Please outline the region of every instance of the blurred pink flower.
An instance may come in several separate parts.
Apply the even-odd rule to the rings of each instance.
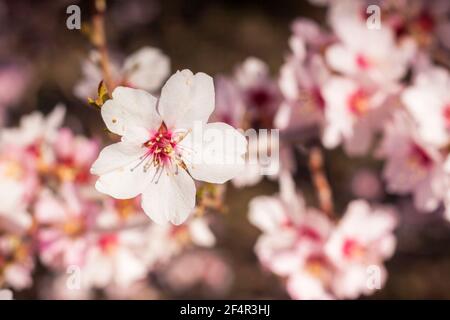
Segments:
[[[83,286],[98,288],[104,288],[111,284],[120,287],[126,287],[139,280],[144,278],[147,274],[147,267],[142,256],[142,249],[145,243],[146,233],[142,232],[138,229],[131,229],[118,232],[107,232],[97,235],[94,245],[90,246],[86,256],[85,262],[81,268],[82,274]]]
[[[325,106],[325,102],[321,91],[323,85],[330,76],[330,72],[325,65],[320,51],[330,40],[329,35],[314,22],[306,19],[297,19],[292,25],[293,34],[289,41],[292,52],[286,60],[280,71],[279,85],[285,100],[281,105],[277,113],[275,120],[275,126],[281,129],[285,129],[289,127],[295,127],[314,124],[321,126],[323,125],[323,113]]]
[[[92,166],[91,173],[99,176],[95,186],[98,191],[118,199],[130,199],[142,194],[142,208],[147,215],[158,224],[171,223],[178,225],[183,223],[195,207],[195,198],[196,188],[194,180],[222,184],[238,175],[243,169],[244,161],[243,156],[246,152],[247,142],[244,136],[230,125],[221,122],[207,123],[208,119],[214,108],[214,87],[212,78],[204,73],[193,74],[190,70],[183,70],[172,75],[164,86],[159,101],[146,91],[118,86],[112,93],[112,99],[107,101],[101,109],[103,119],[110,131],[122,136],[122,140],[103,149]],[[224,148],[223,141],[233,141]],[[161,197],[155,198],[156,193]]]
[[[349,203],[347,210],[345,214],[333,232],[325,247],[327,255],[337,268],[338,272],[332,284],[333,291],[338,298],[356,298],[361,294],[371,294],[376,288],[367,286],[368,274],[368,268],[372,266],[378,267],[381,273],[380,278],[379,288],[381,288],[386,280],[386,271],[383,265],[383,261],[391,257],[394,253],[396,241],[392,232],[397,225],[397,221],[395,213],[392,209],[387,207],[371,208],[367,202],[362,200],[357,200]]]
[[[219,297],[224,295],[230,287],[233,277],[232,270],[220,256],[214,252],[197,250],[184,253],[174,259],[164,269],[163,274],[163,278],[166,284],[174,291],[178,293],[183,293],[197,286],[201,286],[205,294],[212,295]]]
[[[76,265],[80,266],[84,264],[89,247],[92,240],[87,231],[95,226],[96,220],[96,214],[99,209],[97,205],[81,199],[75,186],[70,184],[63,184],[58,194],[55,194],[49,190],[42,190],[36,203],[34,210],[34,214],[39,227],[37,231],[38,248],[41,261],[46,265],[57,270],[63,270],[71,265]]]
[[[238,87],[241,92],[245,109],[244,121],[248,124],[240,124],[244,127],[259,128],[272,128],[272,120],[281,101],[281,95],[277,83],[271,78],[269,68],[264,62],[257,58],[253,57],[249,57],[240,65],[235,68],[234,78]]]
[[[32,274],[34,267],[34,263],[32,253],[32,245],[29,239],[24,235],[8,232],[3,232],[0,236],[0,281],[13,289],[20,290],[30,287],[33,283]]]
[[[111,72],[116,86],[122,85],[145,90],[152,92],[159,90],[163,82],[168,76],[170,72],[170,61],[168,57],[162,53],[159,49],[151,47],[143,47],[126,58],[121,67],[116,64],[112,64]],[[101,69],[99,65],[100,59],[98,52],[93,51],[87,60],[82,63],[82,69],[83,79],[74,87],[74,94],[80,99],[85,100],[89,97],[96,97],[98,85],[103,78]]]
[[[329,22],[340,41],[328,47],[326,54],[326,60],[332,69],[348,76],[352,76],[372,81],[380,85],[391,86],[401,79],[406,73],[416,51],[415,42],[410,39],[406,39],[399,43],[396,42],[395,35],[392,29],[384,25],[380,29],[372,30],[367,27],[365,19],[362,19],[365,15],[366,6],[361,1],[344,1],[335,1],[330,9]]]
[[[47,151],[48,147],[46,144],[50,144],[55,141],[58,136],[60,125],[61,127],[65,114],[65,107],[59,104],[53,109],[51,113],[46,116],[37,111],[24,116],[20,119],[20,123],[18,127],[4,129],[1,134],[0,145],[10,145],[18,147],[27,148],[29,153],[33,153],[37,157],[43,157],[45,159],[48,155]]]
[[[352,201],[349,205],[347,211],[337,226],[322,212],[313,208],[307,208],[302,197],[295,194],[293,182],[288,176],[281,176],[280,195],[271,197],[261,196],[254,198],[250,203],[249,218],[251,223],[263,231],[255,246],[256,253],[263,266],[276,274],[287,278],[286,288],[293,299],[314,299],[355,298],[362,294],[368,294],[377,288],[368,287],[368,267],[377,266],[381,272],[379,289],[387,278],[382,262],[393,254],[395,246],[395,238],[392,233],[397,223],[393,209],[386,207],[370,207],[365,200]]]
[[[249,216],[250,222],[263,231],[255,246],[256,253],[262,264],[267,268],[278,275],[288,277],[287,288],[290,295],[296,299],[328,299],[332,296],[328,293],[327,288],[330,284],[333,267],[328,261],[323,252],[323,247],[332,229],[332,223],[319,211],[312,208],[306,208],[302,197],[296,193],[291,180],[283,176],[281,195],[275,197],[261,196],[254,198],[250,203]]]
[[[95,140],[91,140],[83,136],[75,136],[69,128],[61,128],[56,139],[53,144],[54,152],[55,152],[54,169],[57,176],[64,182],[88,183],[92,180],[92,176],[90,174],[90,167],[97,157],[99,152],[99,143]]]
[[[382,128],[383,122],[388,114],[389,108],[388,92],[382,90],[378,87],[370,86],[349,78],[334,76],[327,81],[322,90],[325,103],[325,127],[322,140],[324,145],[329,148],[334,148],[343,142],[346,152],[352,155],[360,155],[366,153],[371,145],[374,134]]]

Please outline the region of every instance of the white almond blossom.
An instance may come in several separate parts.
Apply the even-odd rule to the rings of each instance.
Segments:
[[[207,123],[209,117],[214,109],[214,87],[212,78],[204,73],[193,74],[190,70],[182,70],[172,75],[162,89],[159,100],[143,90],[119,87],[112,92],[112,98],[103,105],[101,113],[108,129],[122,137],[121,141],[103,149],[91,169],[92,174],[100,176],[96,184],[97,190],[118,199],[132,198],[142,194],[142,208],[151,219],[160,224],[170,221],[174,224],[182,224],[195,206],[196,189],[194,179],[212,183],[224,183],[239,174],[243,167],[247,143],[245,137],[231,126],[221,122]]]

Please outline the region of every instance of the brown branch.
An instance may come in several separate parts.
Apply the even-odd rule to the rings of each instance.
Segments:
[[[332,191],[323,168],[324,163],[322,151],[319,147],[312,147],[309,154],[309,167],[312,178],[313,183],[316,190],[320,208],[326,214],[331,218],[334,218],[334,209]]]
[[[109,92],[113,92],[115,85],[112,76],[109,56],[107,46],[106,36],[105,29],[105,22],[106,0],[94,0],[94,6],[95,12],[92,19],[92,35],[91,40],[93,44],[96,48],[100,55],[100,63],[105,84]]]

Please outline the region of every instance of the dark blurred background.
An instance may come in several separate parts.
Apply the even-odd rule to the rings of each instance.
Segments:
[[[125,56],[145,45],[158,47],[171,58],[172,71],[185,68],[210,74],[231,74],[235,66],[249,56],[255,56],[269,64],[275,78],[287,52],[291,21],[297,17],[309,17],[324,24],[325,11],[304,1],[294,0],[260,1],[201,0],[133,1],[108,1],[106,24],[109,48],[114,55]],[[78,132],[102,137],[103,125],[98,111],[73,96],[73,87],[80,78],[80,65],[92,48],[85,33],[66,29],[66,7],[71,4],[79,4],[85,29],[92,13],[90,1],[6,1],[0,2],[0,64],[14,60],[28,66],[32,71],[32,81],[19,107],[10,110],[12,116],[8,124],[16,124],[20,116],[37,109],[46,113],[59,102],[66,104],[68,111],[66,124]],[[394,201],[402,211],[402,222],[398,231],[398,249],[394,257],[387,264],[389,278],[385,288],[370,298],[450,298],[450,226],[437,214],[417,214],[404,200],[383,195],[383,200]],[[259,232],[247,220],[247,202],[256,195],[271,194],[277,191],[277,184],[266,180],[258,186],[237,190],[230,186],[227,195],[228,213],[223,216],[224,226],[218,230],[218,249],[231,265],[235,275],[233,287],[226,297],[241,299],[247,298],[280,299],[288,298],[279,279],[262,269],[252,249]],[[340,150],[326,153],[328,175],[332,182],[338,209],[344,209],[348,200],[354,198],[350,186],[353,175],[361,168],[369,167],[378,172],[381,163],[367,159],[353,159],[350,166],[347,158]],[[299,153],[296,180],[311,205],[316,203],[303,156]],[[198,289],[178,298],[202,298],[202,291]]]

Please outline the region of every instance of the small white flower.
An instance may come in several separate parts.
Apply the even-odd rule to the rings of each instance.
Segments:
[[[219,122],[207,124],[207,120],[214,109],[214,88],[212,78],[203,73],[194,74],[187,69],[176,73],[170,78],[162,89],[160,100],[142,90],[123,87],[117,87],[112,94],[112,98],[103,105],[101,112],[108,129],[112,132],[122,136],[122,140],[103,149],[90,171],[94,174],[100,176],[96,184],[97,190],[118,199],[132,198],[142,194],[142,207],[148,216],[158,223],[171,222],[176,225],[184,222],[194,207],[196,190],[194,179],[214,183],[224,183],[239,174],[243,167],[247,143],[245,137],[232,127],[224,123]]]

